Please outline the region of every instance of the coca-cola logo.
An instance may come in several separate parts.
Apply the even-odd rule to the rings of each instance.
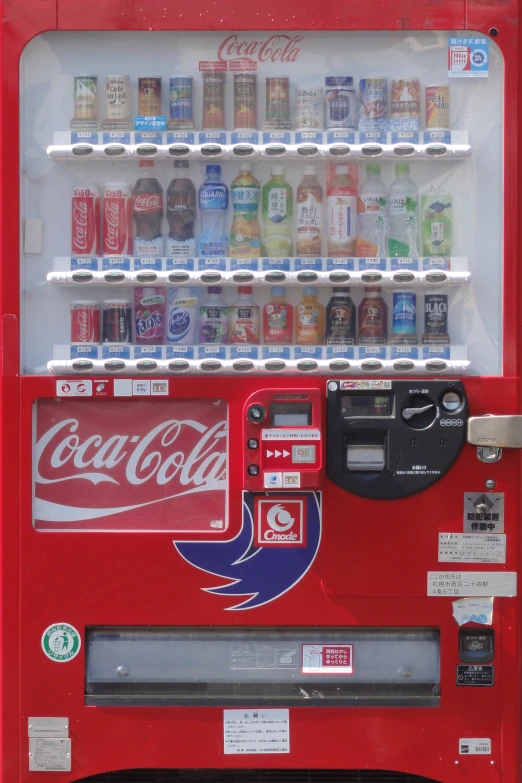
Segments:
[[[107,523],[97,521],[114,514],[122,516],[111,524],[146,529],[181,529],[189,524],[189,528],[206,530],[225,528],[225,501],[227,458],[227,427],[225,402],[217,400],[185,400],[154,404],[139,402],[125,404],[98,400],[94,403],[81,403],[61,399],[60,406],[49,400],[38,404],[36,437],[34,449],[35,519],[55,525],[62,522],[77,523],[76,527],[107,528]],[[155,504],[154,513],[137,511],[148,505],[174,500],[167,513]],[[206,499],[199,501],[200,493],[205,493]]]
[[[162,207],[162,200],[160,194],[138,194],[134,196],[134,210],[137,211],[148,211],[146,212],[160,211]]]
[[[82,310],[77,310],[76,315],[78,327],[78,337],[79,341],[84,342],[88,342],[90,337],[89,332],[89,314],[86,309]]]
[[[89,241],[88,233],[89,223],[89,204],[86,198],[73,198],[73,245],[76,252],[83,250],[87,250]]]
[[[125,207],[124,199],[104,199],[104,243],[107,251],[121,252],[124,248],[120,247],[122,234],[121,229],[121,225],[124,219],[123,214]]]
[[[278,34],[272,35],[264,41],[257,41],[241,40],[238,34],[232,34],[225,39],[218,48],[217,56],[219,61],[232,61],[244,58],[256,59],[260,62],[294,62],[301,56],[299,44],[304,40],[304,36]]]

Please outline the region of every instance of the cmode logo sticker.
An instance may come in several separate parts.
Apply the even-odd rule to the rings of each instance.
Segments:
[[[186,561],[202,571],[219,578],[220,584],[202,589],[215,595],[234,598],[233,604],[224,609],[252,609],[266,604],[279,598],[301,581],[310,568],[317,554],[321,538],[321,492],[279,493],[275,496],[243,492],[243,520],[241,530],[233,540],[226,542],[173,542],[178,552]]]

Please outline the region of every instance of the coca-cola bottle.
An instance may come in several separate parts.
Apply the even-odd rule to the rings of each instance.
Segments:
[[[195,243],[195,229],[197,194],[196,188],[189,176],[189,162],[185,160],[175,160],[174,165],[174,177],[167,188],[167,216],[169,227],[169,233],[166,243],[166,256],[171,257],[189,257],[195,255],[196,250]]]
[[[140,175],[132,191],[132,198],[133,216],[135,227],[135,235],[133,245],[133,252],[135,257],[161,257],[164,253],[164,244],[161,232],[163,213],[163,190],[158,180],[154,175],[154,162],[150,160],[143,160],[139,162]]]

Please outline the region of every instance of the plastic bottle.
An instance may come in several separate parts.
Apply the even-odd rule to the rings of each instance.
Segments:
[[[201,344],[227,344],[229,340],[229,310],[222,297],[222,286],[209,286],[208,291],[208,295],[204,303],[200,306],[199,329],[199,340]]]
[[[240,286],[238,289],[238,297],[229,309],[230,329],[230,344],[246,344],[253,345],[259,343],[259,307],[254,303],[251,286]]]
[[[303,290],[303,301],[299,303],[295,309],[295,334],[296,344],[301,345],[318,345],[322,343],[324,331],[324,311],[323,306],[317,301],[317,289],[314,287],[305,287]]]
[[[317,176],[316,166],[305,166],[303,178],[297,188],[296,201],[296,256],[321,256],[323,221],[323,190]]]
[[[167,216],[169,227],[169,233],[166,243],[166,256],[171,257],[183,257],[192,256],[196,254],[195,231],[197,192],[194,184],[188,175],[189,162],[185,160],[175,160],[174,165],[174,177],[167,188]]]
[[[451,256],[452,250],[453,215],[453,198],[445,191],[431,187],[429,193],[421,196],[422,246],[422,254],[429,257],[440,256],[446,257]]]
[[[360,345],[382,345],[386,343],[387,335],[387,306],[382,297],[380,286],[369,286],[364,288],[364,297],[359,305],[358,312],[358,339]]]
[[[234,212],[230,238],[230,257],[258,257],[260,250],[260,228],[258,218],[258,209],[260,197],[260,183],[252,173],[252,164],[246,162],[240,164],[240,173],[231,184],[231,196]]]
[[[271,170],[271,178],[262,188],[262,215],[264,236],[263,241],[263,254],[268,257],[278,258],[293,255],[292,229],[293,215],[293,192],[292,187],[285,179],[283,166],[274,166]]]
[[[135,332],[137,345],[162,345],[165,333],[165,311],[166,289],[162,287],[135,287],[134,294]]]
[[[226,256],[228,252],[228,236],[225,230],[225,219],[228,206],[228,189],[221,179],[221,166],[212,164],[206,166],[206,179],[200,187],[198,196],[201,225],[199,240],[199,255],[204,256]]]
[[[135,228],[135,237],[133,243],[133,252],[136,257],[149,257],[164,256],[164,243],[161,229],[163,214],[163,190],[158,180],[154,175],[154,160],[141,160],[139,163],[140,175],[132,190],[132,205]]]
[[[293,335],[293,307],[286,301],[285,288],[281,286],[274,286],[271,290],[271,301],[263,306],[263,342],[266,344],[278,345],[291,344]]]
[[[366,166],[367,178],[359,188],[358,206],[357,255],[361,257],[381,257],[387,255],[386,244],[387,214],[387,188],[380,176],[380,164],[371,163]]]
[[[412,257],[418,254],[417,244],[418,222],[418,198],[417,187],[409,175],[409,165],[405,163],[400,163],[395,166],[396,177],[390,187],[388,203],[388,250],[389,256],[398,257]]]
[[[327,192],[327,255],[336,257],[354,255],[356,251],[357,219],[357,207],[356,186],[349,174],[349,167],[345,165],[338,165],[335,169],[335,175],[329,185]]]
[[[355,344],[356,338],[356,309],[350,295],[350,287],[343,287],[341,288],[334,288],[326,309],[326,318],[325,341],[327,345],[350,345]]]
[[[168,342],[174,344],[193,345],[197,343],[198,329],[198,320],[199,300],[197,287],[174,287],[167,289],[167,312],[166,335]]]

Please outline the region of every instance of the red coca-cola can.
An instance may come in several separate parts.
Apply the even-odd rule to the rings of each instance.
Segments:
[[[74,300],[71,304],[71,343],[100,343],[100,312],[98,302],[91,300]]]
[[[100,251],[100,193],[97,185],[77,185],[73,187],[72,206],[72,255],[99,255]]]
[[[115,255],[130,254],[132,250],[132,202],[131,197],[132,185],[127,183],[109,183],[104,186],[103,201],[103,255]]]

